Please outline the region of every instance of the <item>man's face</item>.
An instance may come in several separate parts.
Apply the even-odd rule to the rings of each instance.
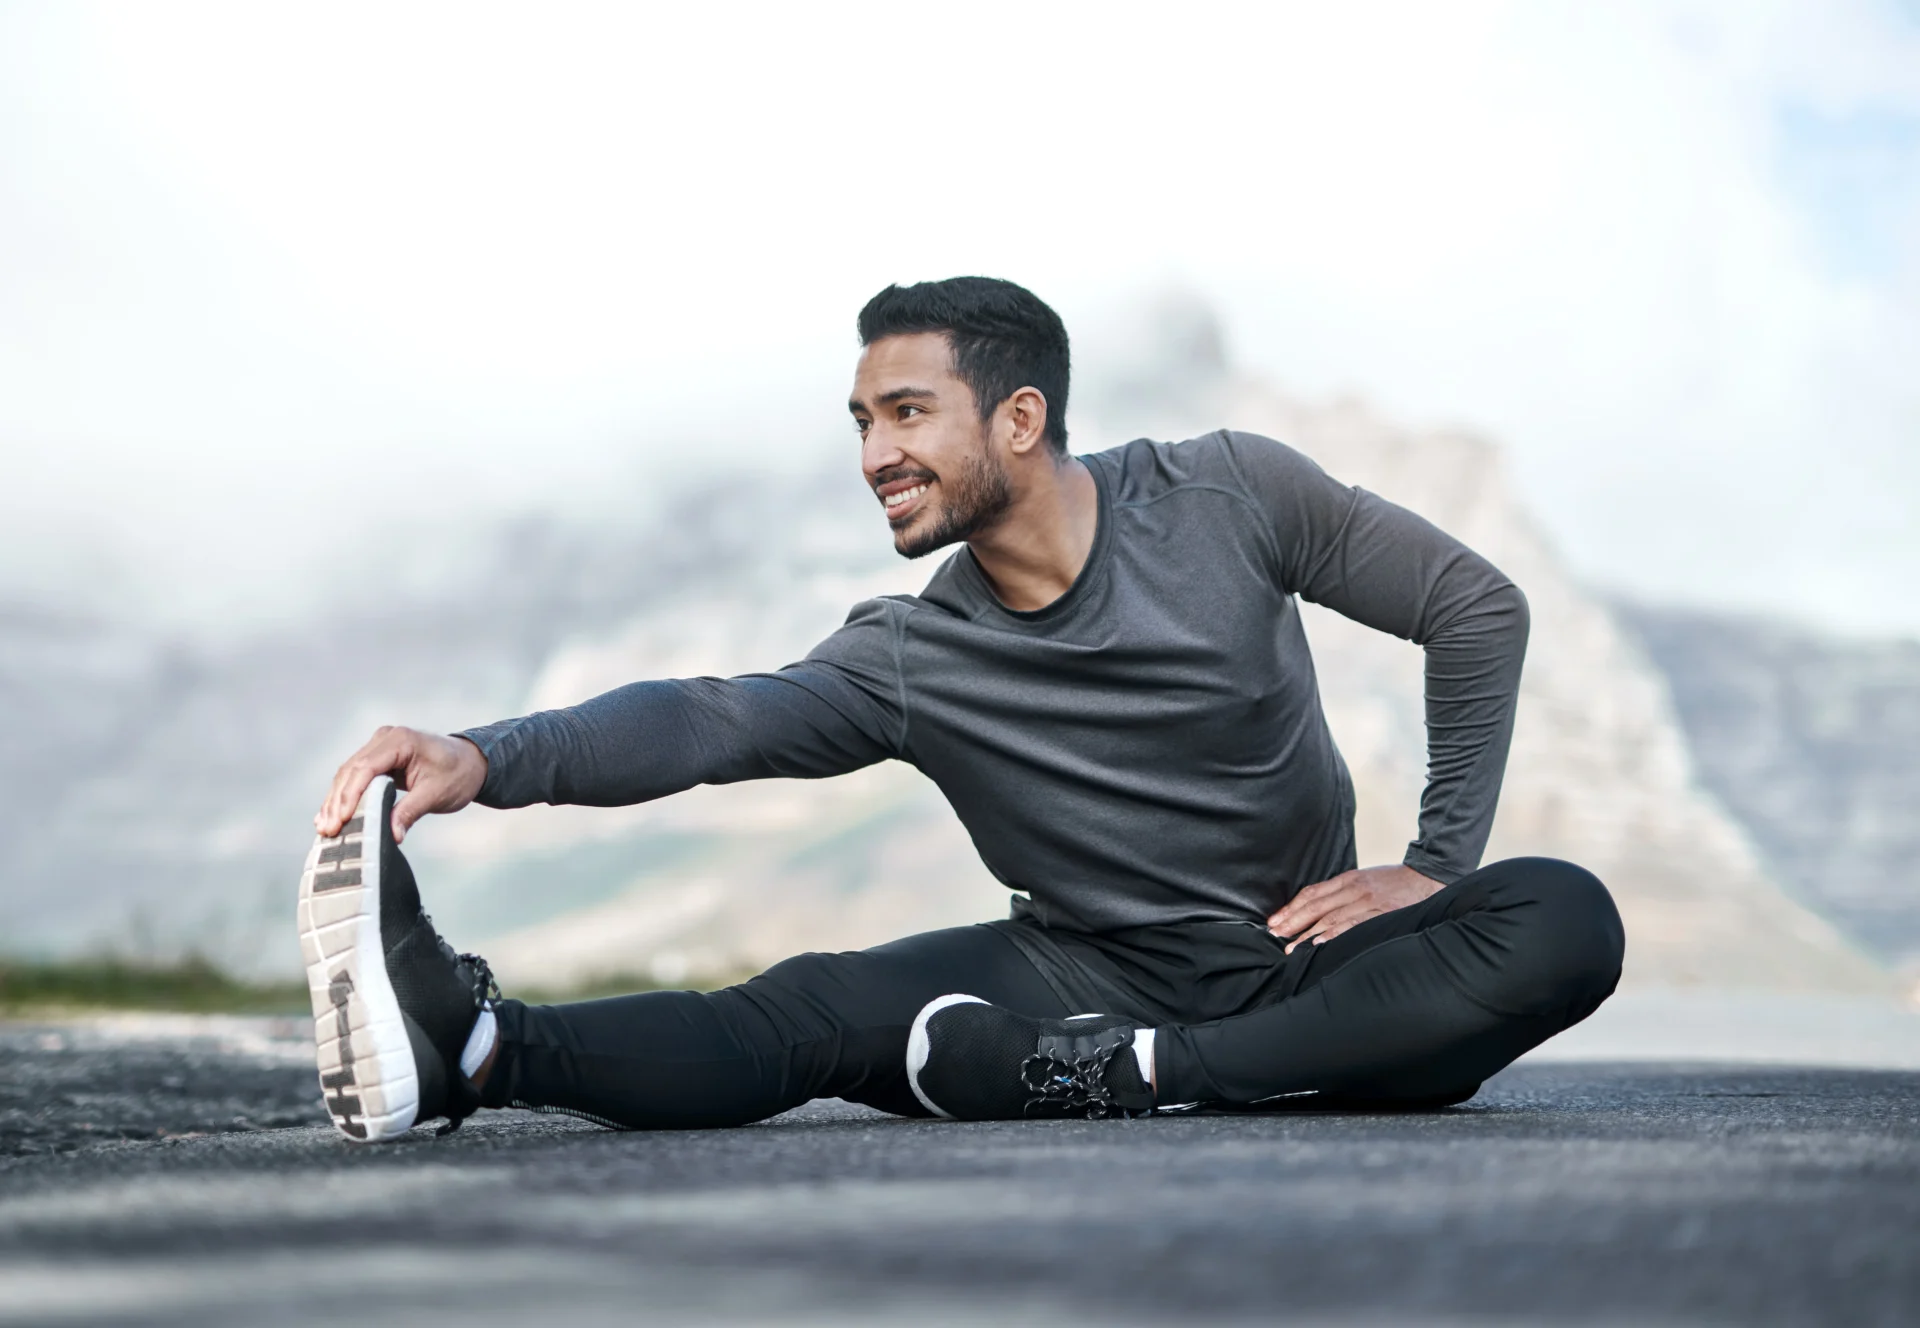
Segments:
[[[951,347],[944,334],[921,333],[876,339],[861,354],[849,407],[862,437],[862,467],[868,483],[882,503],[900,555],[913,559],[991,528],[1011,505],[1012,493],[1005,467],[992,447],[991,424],[981,419],[971,388],[953,374]]]

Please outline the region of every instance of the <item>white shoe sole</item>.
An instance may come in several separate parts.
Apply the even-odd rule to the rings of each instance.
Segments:
[[[906,1061],[906,1066],[911,1090],[920,1103],[935,1116],[950,1120],[955,1118],[932,1101],[922,1089],[919,1078],[927,1063],[930,1053],[928,1023],[933,1015],[952,1006],[970,1003],[989,1004],[980,998],[964,994],[951,994],[934,999],[922,1008],[911,1026]]]
[[[416,1122],[420,1092],[412,1047],[386,968],[381,931],[379,825],[390,777],[375,778],[340,836],[318,839],[306,859],[299,890],[298,925],[314,1017],[318,1069],[325,1107],[340,1133],[357,1142],[377,1142],[401,1136]]]

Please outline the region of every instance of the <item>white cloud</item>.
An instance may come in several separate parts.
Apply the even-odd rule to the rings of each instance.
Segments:
[[[1862,1],[1819,5],[898,6],[638,7],[221,7],[9,8],[0,25],[0,369],[0,445],[27,459],[0,510],[38,550],[58,528],[89,546],[103,527],[201,585],[200,604],[303,576],[316,549],[427,501],[448,515],[551,494],[616,452],[622,467],[746,464],[834,435],[856,305],[885,281],[984,270],[1029,282],[1074,318],[1097,318],[1121,291],[1182,279],[1222,307],[1241,357],[1308,393],[1355,386],[1407,415],[1475,422],[1503,437],[1546,522],[1588,576],[1650,594],[1771,607],[1853,625],[1920,632],[1916,374],[1920,353],[1920,227],[1877,222],[1892,248],[1866,270],[1833,262],[1834,217],[1782,154],[1783,115],[1920,117],[1920,32],[1893,8]],[[1915,209],[1920,151],[1882,154],[1887,186],[1868,205]]]

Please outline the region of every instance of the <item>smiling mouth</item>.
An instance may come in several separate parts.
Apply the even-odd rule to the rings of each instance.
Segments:
[[[917,507],[930,486],[930,482],[923,481],[903,490],[883,496],[881,500],[888,518],[890,522],[896,522],[906,516]]]

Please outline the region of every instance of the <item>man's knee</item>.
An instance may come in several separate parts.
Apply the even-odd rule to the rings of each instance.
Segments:
[[[1614,990],[1620,976],[1624,954],[1624,932],[1619,913],[1605,885],[1594,874],[1574,864],[1553,858],[1534,857],[1505,860],[1485,869],[1490,907],[1522,924],[1511,959],[1518,973],[1532,976],[1539,1007],[1565,1007],[1575,1021],[1592,1012]]]
[[[778,961],[747,981],[803,989],[811,989],[825,984],[831,985],[837,981],[836,969],[843,966],[838,962],[842,957],[833,953],[805,952]]]
[[[783,959],[735,989],[783,1028],[789,1038],[832,1036],[848,1020],[850,1006],[857,1006],[864,994],[858,953],[809,952]]]

